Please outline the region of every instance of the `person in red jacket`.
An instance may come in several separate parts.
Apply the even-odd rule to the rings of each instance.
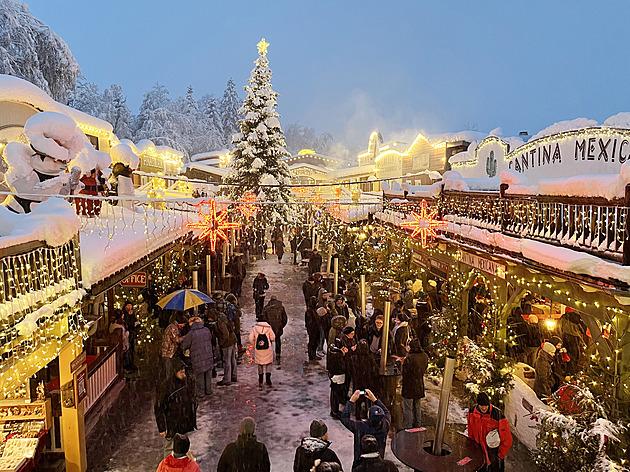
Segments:
[[[480,471],[489,472],[504,472],[505,469],[504,460],[512,445],[513,440],[509,424],[499,409],[491,404],[488,395],[482,392],[477,396],[477,404],[468,414],[468,437],[472,439],[481,446],[486,456],[486,466]]]
[[[191,457],[189,453],[190,443],[189,438],[184,434],[175,434],[173,441],[173,452],[163,459],[159,465],[156,472],[201,472],[199,465]]]

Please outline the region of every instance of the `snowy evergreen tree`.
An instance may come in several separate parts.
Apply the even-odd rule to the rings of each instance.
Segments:
[[[234,135],[232,169],[223,182],[233,184],[224,190],[231,199],[239,200],[248,193],[252,193],[258,197],[259,201],[288,202],[290,194],[289,189],[286,185],[290,183],[288,168],[281,159],[290,155],[285,148],[285,141],[276,110],[278,94],[272,89],[271,79],[272,75],[266,55],[267,44],[264,39],[258,44],[259,56],[252,71],[245,90],[247,95],[239,112],[245,116],[239,123],[240,132]],[[263,205],[257,215],[262,224],[276,224],[287,223],[292,217],[287,204]],[[277,185],[277,187],[263,187],[263,185]]]
[[[126,98],[123,93],[122,87],[117,84],[113,84],[103,92],[102,101],[102,118],[112,124],[114,132],[119,139],[132,139],[131,124],[131,114],[129,109],[126,104]]]
[[[39,87],[49,94],[55,100],[66,103],[69,94],[75,86],[80,69],[67,44],[46,25],[32,15],[26,5],[8,0],[0,0],[0,73],[20,77]]]
[[[314,129],[294,123],[287,126],[287,127],[284,131],[287,147],[287,148],[293,156],[303,149],[310,149],[322,154],[327,154],[334,139],[330,133],[322,133],[321,135],[317,136]]]
[[[135,121],[134,141],[138,142],[143,139],[148,139],[152,141],[157,145],[165,145],[183,152],[187,154],[183,141],[184,131],[180,114],[175,111],[175,106],[172,101],[168,98],[169,92],[165,87],[157,82],[154,87],[145,94],[139,113]]]
[[[205,150],[212,151],[218,151],[227,148],[227,143],[225,142],[224,135],[222,128],[221,118],[219,113],[218,100],[212,95],[204,95],[199,101],[199,108],[204,120],[204,131],[207,137],[208,148]]]
[[[224,140],[228,148],[231,147],[232,141],[232,136],[239,131],[239,119],[241,118],[239,114],[240,100],[237,93],[234,81],[230,78],[228,81],[226,89],[221,100],[219,111],[221,116],[221,124]]]
[[[95,117],[100,118],[103,110],[102,97],[98,85],[88,81],[85,77],[81,75],[76,82],[76,86],[69,94],[67,103],[71,107]]]

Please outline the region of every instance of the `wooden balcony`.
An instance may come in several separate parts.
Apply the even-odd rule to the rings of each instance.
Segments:
[[[422,199],[426,200],[432,208],[437,208],[441,217],[454,223],[500,233],[517,238],[525,238],[592,254],[602,258],[630,265],[630,244],[626,244],[630,231],[628,217],[630,197],[616,200],[608,200],[601,198],[589,198],[546,196],[507,195],[503,188],[501,192],[475,192],[445,191],[435,198],[424,198],[407,195],[408,202],[394,202],[398,196],[384,194],[385,207],[397,212],[401,218],[415,210]],[[464,232],[452,233],[455,239],[467,239]],[[625,195],[630,195],[628,187]]]

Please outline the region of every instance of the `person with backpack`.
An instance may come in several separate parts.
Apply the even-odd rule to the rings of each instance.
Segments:
[[[275,335],[271,326],[267,321],[265,312],[259,316],[257,323],[249,336],[249,341],[254,345],[254,360],[258,366],[258,378],[259,388],[262,388],[263,382],[263,373],[266,373],[266,384],[272,386],[271,377],[271,366],[273,362],[273,352],[271,345],[275,339]]]

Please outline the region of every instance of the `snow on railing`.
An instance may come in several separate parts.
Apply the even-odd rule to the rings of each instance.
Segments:
[[[531,196],[523,197],[507,196],[503,197],[498,193],[485,193],[445,191],[434,199],[427,199],[432,207],[436,207],[444,220],[454,223],[448,227],[447,231],[457,237],[468,238],[471,230],[477,228],[502,233],[513,237],[536,240],[594,254],[603,258],[628,263],[624,257],[624,245],[628,238],[628,215],[630,208],[617,201],[606,202],[599,199],[570,199],[559,197],[543,197]],[[385,211],[379,218],[397,226],[403,221],[417,203],[416,199],[409,201],[392,194],[388,200],[386,195]]]

